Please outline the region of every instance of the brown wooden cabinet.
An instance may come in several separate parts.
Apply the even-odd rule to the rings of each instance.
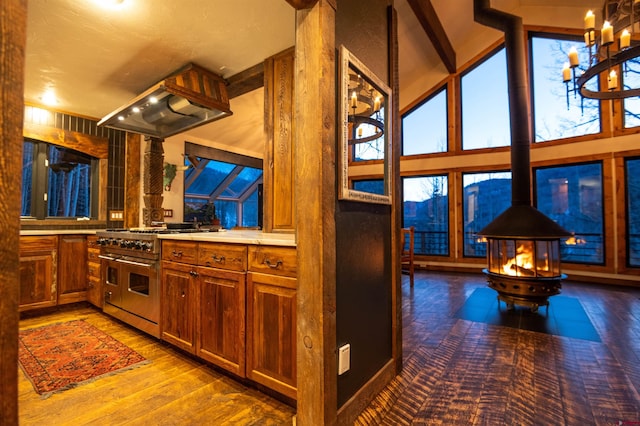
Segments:
[[[103,300],[101,277],[100,248],[96,242],[98,238],[94,235],[88,235],[87,240],[87,300],[96,307],[102,308]]]
[[[296,298],[297,292],[296,267],[296,249],[288,247],[275,247],[249,246],[249,271],[247,281],[247,355],[246,366],[248,378],[295,399],[297,391],[296,330]]]
[[[87,290],[88,286],[87,279],[87,243],[85,235],[59,235],[59,242],[58,282],[57,303],[60,304],[72,303],[87,300]]]
[[[57,272],[58,250],[58,236],[22,236],[20,240],[20,284],[19,311],[55,306],[57,302]]]
[[[295,50],[291,48],[264,60],[265,125],[267,140],[265,146],[264,169],[264,206],[263,223],[265,232],[295,232],[294,167],[294,132],[295,126],[294,101],[294,66]]]
[[[197,308],[196,267],[192,265],[168,261],[162,261],[162,278],[161,335],[162,339],[188,352],[195,353],[196,342],[195,337],[195,327]]]

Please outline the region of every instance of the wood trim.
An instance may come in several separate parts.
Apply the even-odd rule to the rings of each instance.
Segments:
[[[288,3],[297,10],[308,9],[309,9],[315,6],[318,1],[319,0],[286,0],[287,4]]]
[[[335,215],[337,198],[335,163],[337,157],[336,104],[335,10],[328,0],[319,0],[312,9],[299,10],[297,14],[295,76],[295,110],[297,115],[294,139],[304,141],[295,147],[295,198],[298,262],[298,285],[297,312],[303,313],[297,318],[297,385],[297,418],[300,424],[336,424],[337,410],[336,309]]]
[[[24,123],[23,137],[43,141],[84,153],[99,159],[108,159],[108,139],[103,137],[94,136],[83,133],[30,123]]]
[[[264,86],[264,63],[259,63],[259,64],[233,75],[226,79],[227,83],[227,92],[229,99],[235,98]]]
[[[429,38],[448,71],[452,74],[456,72],[456,56],[455,51],[452,46],[432,4],[430,0],[407,0],[416,17],[420,23],[423,29]]]
[[[18,325],[19,321],[18,308],[20,282],[19,259],[19,240],[21,189],[23,137],[22,133],[24,112],[24,74],[27,15],[27,0],[7,0],[0,2],[0,38],[2,45],[0,52],[0,96],[2,100],[0,107],[0,178],[3,189],[0,193],[0,292],[2,296],[0,300],[0,363],[0,425],[18,425],[18,373],[16,368],[18,356]]]

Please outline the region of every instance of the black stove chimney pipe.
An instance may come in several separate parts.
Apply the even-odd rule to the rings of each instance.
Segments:
[[[512,206],[522,205],[531,206],[531,192],[530,148],[532,137],[531,116],[529,104],[529,90],[526,69],[526,52],[522,21],[521,17],[490,8],[490,0],[474,0],[474,20],[479,23],[505,32],[505,39],[510,117],[511,143],[512,193]]]

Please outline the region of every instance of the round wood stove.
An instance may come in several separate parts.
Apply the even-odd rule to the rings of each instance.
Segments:
[[[498,300],[506,303],[508,309],[514,309],[515,305],[521,305],[529,307],[534,313],[541,306],[549,307],[548,297],[561,293],[561,280],[567,277],[560,271],[560,242],[558,238],[552,239],[533,239],[487,238],[487,261],[488,267],[482,271],[488,276],[488,286],[498,292]]]

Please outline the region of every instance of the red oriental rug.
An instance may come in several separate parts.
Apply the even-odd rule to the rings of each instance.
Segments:
[[[52,393],[68,389],[103,376],[142,365],[145,358],[130,348],[83,320],[76,320],[68,322],[53,324],[31,329],[19,331],[19,364],[38,394],[48,396]]]

